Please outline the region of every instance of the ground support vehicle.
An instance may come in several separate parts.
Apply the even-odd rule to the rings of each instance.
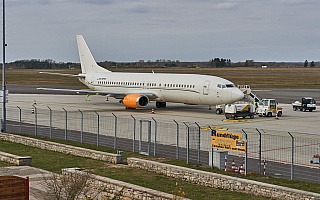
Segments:
[[[320,164],[320,155],[318,154],[314,154],[316,155],[313,155],[312,159],[310,161],[311,164]]]
[[[296,101],[293,103],[292,104],[293,110],[295,111],[299,110],[304,112],[308,110],[308,111],[313,112],[311,111],[316,110],[316,101],[311,97],[303,97],[301,102],[297,101]]]
[[[216,105],[216,114],[222,114],[224,111],[225,105]]]
[[[228,119],[232,118],[236,120],[240,117],[244,118],[248,116],[252,119],[253,117],[254,119],[255,112],[255,108],[253,104],[249,103],[246,103],[242,104],[229,104],[225,105],[225,115],[226,119]]]
[[[278,107],[278,104],[275,99],[262,99],[261,101],[260,99],[256,112],[259,117],[265,116],[270,117],[274,116],[279,117],[281,117],[283,113],[283,112],[281,107]]]

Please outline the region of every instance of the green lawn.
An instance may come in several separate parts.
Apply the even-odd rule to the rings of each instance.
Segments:
[[[78,167],[89,170],[93,173],[100,175],[134,184],[169,193],[171,193],[175,190],[177,190],[176,181],[175,179],[138,169],[130,168],[125,165],[112,165],[101,161],[69,155],[51,151],[44,150],[19,144],[3,141],[0,140],[0,151],[22,156],[31,156],[32,158],[33,166],[39,168],[54,172],[60,173],[62,168],[74,167]],[[185,197],[192,199],[206,200],[213,199],[256,199],[260,200],[269,198],[257,197],[242,193],[218,189],[210,188],[184,182],[179,182],[179,188],[181,187],[183,192],[185,192]]]

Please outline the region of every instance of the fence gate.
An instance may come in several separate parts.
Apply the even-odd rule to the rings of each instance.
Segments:
[[[140,125],[139,130],[140,128],[139,146],[139,153],[142,154],[147,155],[151,155],[151,121],[149,120],[140,120]]]

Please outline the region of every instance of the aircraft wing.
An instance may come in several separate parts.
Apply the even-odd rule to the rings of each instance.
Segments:
[[[131,92],[127,93],[123,92],[110,92],[106,91],[90,90],[77,90],[67,89],[49,88],[37,88],[37,90],[57,91],[72,93],[83,94],[103,95],[106,95],[120,97],[124,97],[129,94],[136,94],[136,93],[144,95],[151,99],[159,98],[158,97],[158,95],[154,93],[150,92]]]

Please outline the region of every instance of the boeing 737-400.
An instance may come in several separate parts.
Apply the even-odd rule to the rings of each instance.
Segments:
[[[66,76],[75,77],[79,78],[79,81],[86,85],[91,90],[79,90],[47,88],[37,88],[43,90],[50,90],[72,92],[88,94],[97,94],[110,96],[120,100],[126,108],[135,108],[146,107],[150,101],[156,101],[156,108],[166,107],[166,102],[172,102],[190,104],[206,105],[213,106],[211,105],[229,104],[241,100],[244,96],[243,92],[231,82],[225,79],[219,77],[213,76],[193,74],[181,74],[159,73],[136,73],[112,72],[98,65],[92,55],[84,39],[81,35],[77,35],[77,41],[82,73],[77,75],[43,72],[42,73]]]

